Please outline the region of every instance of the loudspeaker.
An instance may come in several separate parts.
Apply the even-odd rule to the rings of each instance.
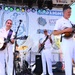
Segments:
[[[75,75],[75,64],[73,64],[72,67],[72,74]]]
[[[53,4],[52,0],[48,0],[47,3],[47,7],[51,10],[53,6]]]
[[[61,68],[63,67],[63,63],[61,61],[57,61],[59,62],[55,62],[57,63],[51,66],[53,67],[57,67],[54,69],[53,68],[53,72],[57,72],[64,73],[65,71]]]
[[[43,0],[39,0],[37,1],[38,7],[39,9],[43,8]]]
[[[62,71],[62,67],[63,65],[61,61],[58,61],[56,64],[56,68],[58,71]]]
[[[35,63],[36,67],[34,71],[34,73],[39,74],[43,73],[42,72],[42,64],[41,55],[36,55],[35,59]]]

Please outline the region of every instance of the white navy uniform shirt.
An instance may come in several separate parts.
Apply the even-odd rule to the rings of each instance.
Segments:
[[[63,17],[61,19],[57,20],[55,25],[54,30],[62,30],[66,27],[72,27],[71,22]]]

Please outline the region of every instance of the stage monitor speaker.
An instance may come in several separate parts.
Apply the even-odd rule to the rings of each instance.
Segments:
[[[72,74],[75,75],[75,64],[73,64],[72,67]]]
[[[43,73],[42,72],[42,64],[41,55],[36,55],[35,60],[36,67],[34,71],[34,73],[39,74]]]

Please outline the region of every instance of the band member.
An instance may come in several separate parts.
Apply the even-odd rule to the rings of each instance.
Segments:
[[[51,49],[50,51],[52,42],[50,35],[49,37],[48,32],[47,30],[44,30],[44,36],[45,34],[43,42],[42,41],[39,47],[41,47],[41,44],[44,44],[44,47],[42,51],[41,49],[42,62],[43,71],[42,75],[46,75],[47,71],[46,73],[47,70],[46,69],[46,64],[47,62],[48,73],[49,75],[53,75],[52,70],[52,60]]]
[[[12,25],[12,21],[13,20],[9,19],[5,22],[5,26],[0,29],[0,39],[1,37],[0,42],[0,47],[1,45],[0,50],[0,75],[12,75],[13,65],[13,53],[14,45],[13,47],[14,42],[14,38],[13,40],[15,34],[11,29]]]
[[[72,37],[73,28],[72,27],[71,21],[69,19],[71,15],[71,7],[67,5],[64,5],[63,10],[63,17],[58,20],[57,20],[55,25],[53,34],[56,35],[61,35],[61,47],[63,54],[65,65],[65,75],[72,75],[72,59],[74,55],[75,49],[75,43]]]

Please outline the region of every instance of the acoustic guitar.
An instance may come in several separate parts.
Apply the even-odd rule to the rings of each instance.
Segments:
[[[63,37],[68,38],[69,38],[73,36],[73,32],[66,32],[62,34]],[[68,28],[67,26],[65,29]]]
[[[65,38],[69,38],[73,36],[73,33],[67,32],[63,34],[65,35],[64,36]]]
[[[73,24],[71,23],[73,31],[72,32],[68,32],[64,33],[64,37],[67,38],[72,37],[75,32],[75,24]],[[65,29],[67,28],[69,27],[65,27]]]

